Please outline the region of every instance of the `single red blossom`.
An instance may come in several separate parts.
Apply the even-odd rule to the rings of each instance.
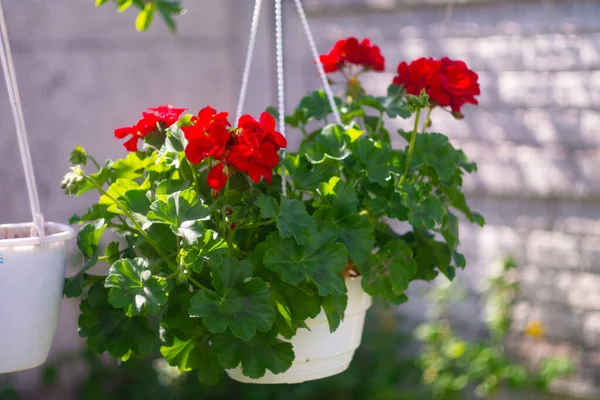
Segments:
[[[146,136],[155,130],[158,123],[164,123],[167,127],[170,126],[178,120],[180,116],[186,109],[180,108],[176,108],[171,105],[164,105],[147,109],[152,112],[142,112],[142,118],[135,125],[128,127],[117,128],[114,132],[115,137],[121,139],[131,136],[128,140],[124,142],[124,146],[128,151],[133,152],[138,151],[138,141]]]
[[[184,108],[176,108],[170,104],[166,104],[161,106],[150,108],[149,109],[153,114],[159,118],[159,121],[164,122],[167,127],[169,127],[175,123],[183,113],[186,109]]]
[[[275,131],[275,120],[270,114],[263,112],[260,118],[260,122],[248,115],[242,116],[238,123],[238,135],[236,144],[232,146],[227,156],[226,161],[237,169],[247,173],[251,179],[257,184],[263,176],[270,184],[272,177],[272,171],[279,161],[278,151],[287,146],[287,141],[280,132]]]
[[[460,108],[467,103],[477,105],[478,101],[474,97],[480,94],[480,88],[478,82],[478,75],[467,67],[463,61],[456,61],[445,58],[438,60],[431,58],[420,58],[409,63],[403,62],[398,65],[397,76],[393,79],[393,84],[402,85],[408,94],[417,95],[424,89],[434,104],[444,107],[450,107],[452,112],[456,115],[461,115]]]
[[[212,167],[208,174],[207,178],[207,182],[210,187],[215,190],[218,191],[224,188],[226,185],[228,178],[224,171],[225,165],[224,163],[220,163]]]
[[[232,223],[230,226],[230,228],[231,230],[235,230],[236,226],[236,223]]]
[[[382,71],[385,69],[385,60],[378,46],[372,45],[369,39],[365,38],[360,42],[355,37],[350,37],[338,41],[327,55],[320,55],[320,59],[326,73],[333,73],[345,67],[349,64],[358,65],[363,67],[367,70]]]
[[[217,160],[222,160],[225,158],[228,144],[233,138],[232,134],[229,130],[230,124],[227,119],[228,114],[224,112],[218,113],[208,106],[199,112],[198,117],[193,119],[194,125],[181,127],[188,142],[185,151],[186,156],[191,163],[196,164],[202,161],[207,157],[212,157]]]

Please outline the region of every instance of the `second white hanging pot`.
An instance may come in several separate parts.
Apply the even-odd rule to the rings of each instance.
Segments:
[[[348,302],[344,319],[334,333],[330,332],[326,314],[322,311],[316,318],[307,320],[306,323],[310,330],[304,329],[299,329],[296,335],[289,341],[293,345],[295,359],[290,369],[280,374],[274,374],[267,370],[266,374],[258,379],[252,379],[244,375],[240,367],[226,371],[233,380],[246,383],[269,384],[294,384],[323,378],[338,374],[346,370],[349,366],[356,350],[360,346],[364,326],[366,313],[372,303],[372,298],[361,288],[361,278],[346,278],[346,284],[348,291]]]

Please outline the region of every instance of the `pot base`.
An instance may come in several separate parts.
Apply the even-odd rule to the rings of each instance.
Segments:
[[[47,234],[44,245],[40,246],[40,238],[31,236],[32,223],[26,224],[0,225],[0,374],[13,372],[37,367],[45,361],[49,352],[57,323],[62,296],[66,262],[66,241],[74,236],[74,229],[63,225],[47,223]]]
[[[274,374],[269,371],[260,379],[252,379],[244,375],[240,367],[230,370],[226,370],[229,377],[237,381],[244,383],[267,384],[296,384],[308,381],[330,377],[346,371],[350,365],[354,355],[355,351],[351,351],[332,358],[317,360],[310,360],[301,364],[293,364],[291,368],[282,374]]]
[[[371,305],[373,299],[361,288],[361,277],[346,278],[346,284],[348,291],[348,302],[344,319],[340,324],[335,332],[330,332],[327,317],[323,311],[315,318],[307,320],[306,324],[310,330],[306,329],[298,329],[297,334],[288,341],[292,344],[295,355],[295,359],[291,367],[286,371],[280,374],[274,374],[267,370],[263,378],[253,379],[243,375],[241,366],[226,371],[232,379],[245,383],[268,384],[292,384],[329,377],[345,371],[349,366],[356,350],[360,344],[367,310]],[[286,339],[280,337],[281,341]]]

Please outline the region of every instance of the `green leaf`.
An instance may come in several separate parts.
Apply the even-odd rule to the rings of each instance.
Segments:
[[[174,166],[175,168],[179,168],[184,157],[184,153],[183,153],[188,142],[184,135],[184,133],[179,125],[176,123],[166,130],[167,135],[166,136],[164,145],[160,149],[157,162],[164,160],[168,166]]]
[[[154,158],[146,156],[146,154],[141,152],[130,152],[125,158],[115,161],[110,168],[111,178],[114,182],[118,179],[133,180],[139,178],[143,178],[144,171],[154,162]]]
[[[69,160],[72,164],[73,165],[86,165],[88,156],[87,152],[82,147],[78,145],[71,153],[69,159]]]
[[[216,356],[206,342],[193,339],[186,340],[175,337],[173,343],[169,346],[162,346],[160,350],[161,353],[169,365],[178,367],[181,372],[194,370],[198,370],[201,382],[209,385],[213,385],[217,383],[219,379],[219,375],[223,370],[218,361]]]
[[[78,216],[75,222],[90,221],[95,221],[102,218],[108,221],[112,219],[116,214],[112,213],[113,212],[108,211],[109,206],[105,204],[93,204],[86,212],[86,213],[79,217]]]
[[[372,296],[379,295],[386,301],[396,304],[400,304],[406,301],[407,299],[404,293],[408,287],[410,282],[414,279],[417,273],[417,262],[415,261],[411,247],[404,240],[394,240],[389,242],[376,254],[371,255],[366,263],[358,267],[363,276],[362,283],[364,290]]]
[[[97,253],[99,244],[101,238],[103,233],[107,226],[104,219],[98,219],[92,224],[86,224],[80,231],[77,236],[77,246],[87,259],[91,259],[93,255]]]
[[[103,4],[109,1],[107,0],[95,0],[95,7],[98,7]]]
[[[133,0],[116,0],[118,9],[119,14],[120,13],[124,11],[130,7],[133,3]]]
[[[235,337],[245,340],[249,340],[255,335],[257,330],[265,332],[271,328],[275,318],[275,312],[269,300],[269,291],[266,285],[261,279],[252,277],[253,266],[249,261],[242,261],[232,258],[225,258],[222,263],[211,268],[211,275],[212,283],[216,291],[206,290],[200,290],[192,297],[189,314],[194,317],[201,317],[208,330],[214,333],[223,333],[229,328]]]
[[[92,257],[87,260],[76,274],[70,277],[65,279],[63,293],[67,298],[72,298],[81,296],[83,292],[83,287],[85,275],[85,271],[86,271],[93,267],[97,263],[98,259],[97,253],[94,253]]]
[[[322,305],[326,315],[331,333],[333,333],[339,326],[345,315],[345,311],[347,307],[348,297],[346,293],[335,293],[328,296],[323,299],[323,303]]]
[[[135,25],[138,32],[144,31],[148,29],[151,23],[156,9],[156,5],[152,2],[148,2],[142,11],[140,11],[136,19]]]
[[[277,204],[276,200],[272,197],[262,195],[255,203],[261,208],[261,217],[267,219],[275,219],[278,230],[282,238],[288,238],[293,237],[297,243],[301,245],[306,243],[309,237],[315,228],[314,220],[306,211],[305,205],[301,201],[294,199],[289,199],[285,197],[281,196],[281,203]]]
[[[454,148],[449,141],[448,137],[439,133],[423,133],[417,135],[413,152],[410,164],[410,169],[413,170],[423,166],[428,166],[434,169],[441,182],[446,185],[451,184],[455,176],[459,171],[459,164],[464,153]]]
[[[189,188],[182,191],[176,192],[169,195],[166,201],[160,199],[153,202],[150,206],[151,211],[148,215],[148,219],[156,222],[168,224],[175,228],[179,228],[184,221],[203,221],[210,218],[210,210],[200,200],[197,194],[193,188]]]
[[[377,98],[373,96],[367,95],[363,95],[357,99],[357,103],[360,105],[367,107],[372,108],[378,111],[383,112],[385,111],[385,107],[383,105],[381,99],[383,98]]]
[[[266,243],[267,249],[264,261],[265,267],[279,274],[283,281],[292,285],[297,285],[307,278],[315,283],[321,296],[325,296],[335,292],[341,293],[345,292],[345,285],[342,276],[342,272],[345,268],[348,260],[348,254],[343,244],[335,243],[336,235],[327,229],[321,232],[314,232],[305,245],[300,245],[291,239],[282,239],[276,234],[270,234],[267,238]]]
[[[228,254],[228,246],[226,241],[222,238],[220,238],[216,232],[209,230],[205,230],[203,234],[188,251],[184,260],[184,265],[191,267],[195,272],[200,273],[204,264],[206,263],[215,264],[220,264],[225,256]]]
[[[315,217],[320,219],[320,226],[332,228],[340,240],[348,250],[351,259],[354,263],[358,264],[362,263],[371,252],[375,246],[374,241],[373,225],[365,215],[358,214],[357,207],[359,202],[355,191],[349,187],[338,177],[333,177],[326,183],[321,184],[319,192],[323,195],[325,202],[328,206],[321,207],[315,215]]]
[[[105,257],[106,262],[111,265],[115,263],[120,257],[121,252],[119,250],[119,242],[113,241],[109,243],[109,244],[106,248],[104,257]]]
[[[310,121],[311,119],[322,120],[326,118],[332,111],[326,93],[322,90],[318,90],[310,93],[306,96],[302,98],[299,104],[298,109],[303,111],[306,121]]]
[[[404,206],[408,208],[408,220],[415,228],[424,227],[427,229],[432,229],[437,225],[441,225],[445,216],[445,210],[438,197],[428,196],[423,200],[421,200],[422,197],[416,185],[414,184],[405,184],[396,190],[398,190],[402,197]]]
[[[465,215],[470,222],[474,222],[481,226],[484,226],[485,222],[484,218],[480,214],[472,212],[472,211],[467,204],[465,196],[463,191],[459,187],[451,186],[449,187],[444,187],[444,191],[448,196],[451,202],[451,206],[460,211]]]
[[[459,224],[458,219],[452,212],[448,212],[445,217],[443,226],[442,227],[442,234],[447,243],[450,249],[454,249],[458,246],[459,240]]]
[[[282,161],[286,171],[291,177],[295,187],[299,189],[310,190],[315,190],[324,179],[324,175],[322,169],[318,168],[311,168],[312,164],[304,157],[297,155],[287,154],[285,158]]]
[[[404,118],[410,117],[411,113],[409,108],[404,100],[403,92],[402,88],[398,85],[391,84],[388,88],[387,96],[377,99],[381,102],[382,106],[385,110],[388,117],[393,118],[399,117]]]
[[[361,129],[354,122],[354,124],[347,129],[346,128],[345,135],[350,139],[350,143],[352,143],[364,135],[364,131]]]
[[[391,150],[380,142],[376,142],[371,139],[358,140],[354,145],[354,153],[360,161],[363,170],[367,177],[371,182],[375,182],[383,186],[387,186],[391,177],[391,173],[400,174],[400,169],[394,166],[391,160]]]
[[[417,274],[418,279],[423,279],[429,281],[434,279],[437,275],[436,268],[443,273],[451,280],[454,276],[455,272],[453,267],[450,266],[452,259],[452,252],[448,247],[446,243],[436,241],[429,235],[419,234],[416,241],[417,245],[415,249],[415,258],[419,267]]]
[[[162,0],[157,3],[158,9],[162,16],[164,21],[172,32],[176,32],[176,27],[175,22],[172,17],[172,15],[177,15],[181,13],[182,9],[181,5],[179,1],[166,1]]]
[[[188,312],[190,305],[191,299],[194,293],[189,290],[188,285],[181,285],[172,290],[169,295],[167,305],[161,321],[161,325],[166,327],[171,331],[178,331],[183,333],[186,335],[191,335],[198,331],[202,326],[201,321],[197,318],[191,318]]]
[[[306,328],[305,320],[309,318],[314,318],[320,313],[321,307],[321,298],[315,294],[310,294],[300,288],[277,281],[273,281],[270,288],[271,296],[276,308],[276,317],[275,321],[277,325],[279,334],[287,339],[291,339],[299,328]]]
[[[140,258],[133,259],[135,260],[123,259],[118,261],[113,264],[109,270],[109,274],[105,282],[105,287],[110,288],[109,295],[109,301],[112,306],[116,308],[123,308],[127,316],[131,317],[146,313],[151,314],[157,314],[167,302],[167,283],[163,278],[153,275],[146,261]]]
[[[154,348],[157,334],[149,327],[148,319],[140,316],[129,318],[121,310],[113,308],[108,302],[108,291],[100,284],[91,286],[87,298],[79,305],[82,313],[79,317],[79,335],[87,338],[87,346],[96,353],[101,354],[106,351],[112,356],[126,361],[131,355],[142,356],[150,354]]]
[[[314,164],[318,164],[323,162],[327,159],[339,160],[343,160],[351,154],[349,149],[348,149],[344,138],[345,134],[342,126],[338,125],[328,124],[316,138],[315,141],[308,142],[304,144],[304,150],[308,159]]]
[[[276,338],[276,334],[270,332],[266,334],[258,334],[253,338],[247,341],[238,340],[232,335],[228,333],[214,336],[212,340],[212,345],[218,356],[218,361],[224,368],[229,369],[235,368],[241,364],[243,374],[253,379],[257,379],[265,375],[267,369],[276,374],[284,372],[290,368],[294,359],[294,352],[291,344],[280,340]]]
[[[200,239],[201,239],[204,233],[204,225],[202,221],[198,220],[192,221],[186,221],[182,223],[180,228],[176,232],[177,235],[182,237],[184,244],[190,245],[196,243]]]
[[[349,215],[355,212],[359,203],[359,201],[355,191],[343,182],[339,176],[335,176],[328,181],[322,183],[319,187],[319,193],[323,196],[327,203],[341,215]]]
[[[141,217],[145,216],[149,210],[149,202],[146,196],[147,189],[142,188],[134,181],[126,179],[118,179],[108,187],[107,193],[111,196],[104,195],[100,196],[99,205],[108,207],[107,210],[112,213],[117,214],[123,214],[123,212],[116,203],[110,196],[119,201],[124,206],[132,212],[137,214]]]

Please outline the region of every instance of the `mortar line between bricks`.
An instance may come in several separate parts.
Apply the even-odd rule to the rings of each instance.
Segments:
[[[560,202],[568,202],[585,205],[597,205],[600,201],[600,193],[581,197],[569,196],[558,196],[554,194],[545,196],[539,195],[523,195],[522,192],[518,192],[501,194],[492,194],[488,191],[475,189],[477,190],[464,190],[468,201],[471,196],[483,197],[498,200],[505,200],[524,201],[522,200],[535,201],[554,199]]]
[[[325,18],[333,16],[349,16],[369,14],[384,14],[409,10],[418,10],[429,11],[436,8],[441,9],[446,9],[450,0],[429,2],[425,1],[403,2],[400,0],[390,7],[365,4],[352,5],[310,6],[307,7],[307,14],[313,18]],[[521,5],[525,3],[530,3],[532,4],[539,3],[539,0],[466,0],[455,3],[455,8],[462,8],[487,7],[502,4],[516,4]],[[574,0],[553,0],[557,3],[568,3]]]
[[[112,52],[144,52],[150,50],[158,50],[205,49],[211,50],[228,49],[237,45],[238,39],[238,35],[228,35],[223,38],[209,39],[204,37],[184,36],[179,36],[171,40],[162,38],[137,38],[125,41],[115,38],[107,38],[103,39],[91,38],[57,39],[14,40],[11,44],[13,53],[22,54],[67,53],[76,53],[99,52],[107,51]]]

